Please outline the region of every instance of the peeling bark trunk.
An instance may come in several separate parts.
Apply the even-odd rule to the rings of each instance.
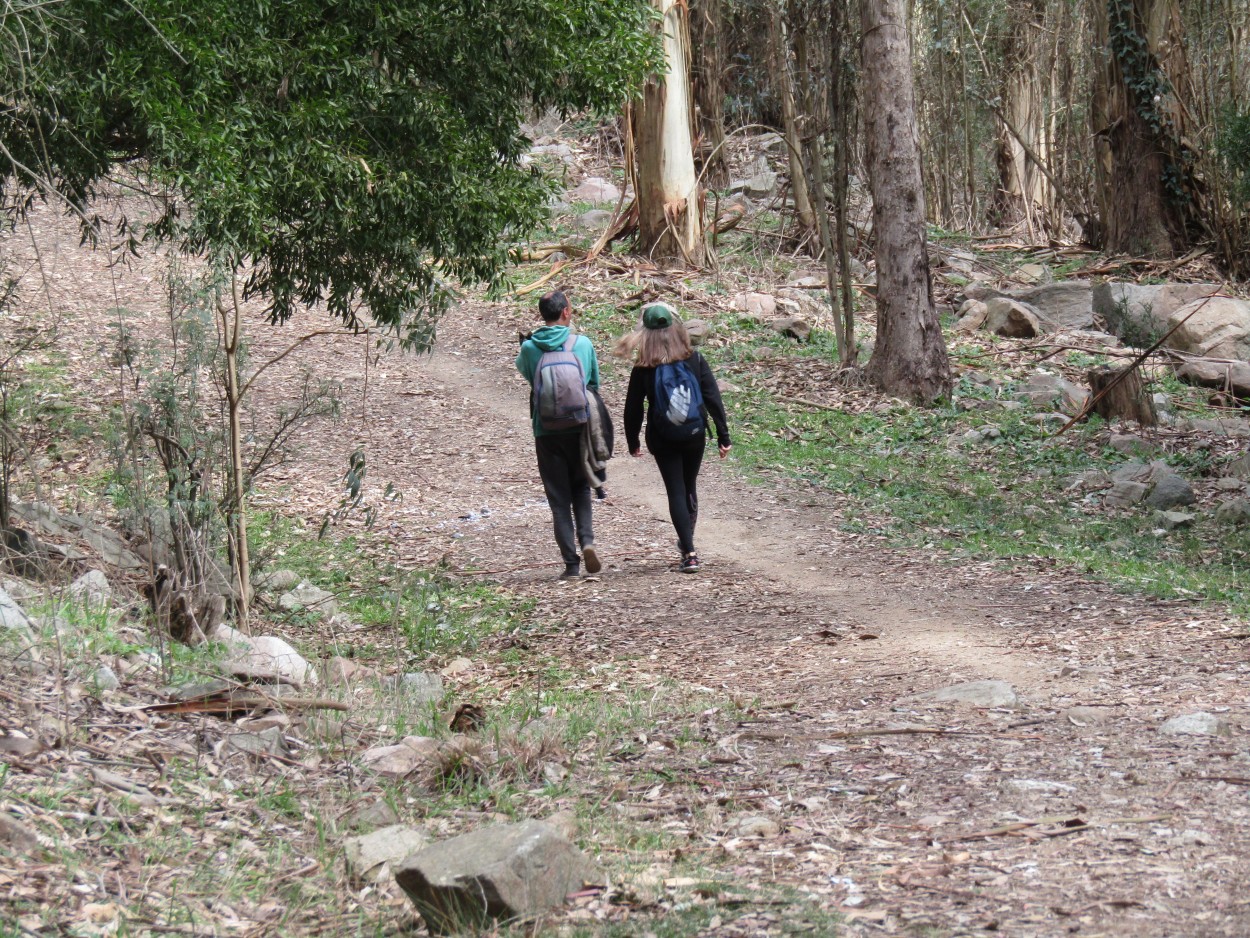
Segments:
[[[1006,222],[1027,221],[1031,229],[1038,225],[1048,228],[1054,205],[1054,192],[1045,175],[1030,156],[1030,152],[1049,162],[1053,144],[1046,119],[1045,81],[1053,63],[1048,61],[1048,44],[1044,30],[1045,6],[1041,0],[1031,0],[1016,13],[1017,22],[1004,51],[1004,59],[1012,65],[1005,76],[998,132],[999,191],[996,203],[1000,220]]]
[[[873,203],[878,282],[876,347],[866,369],[869,379],[887,393],[928,404],[948,394],[951,383],[951,369],[932,296],[925,235],[925,208],[905,0],[861,0],[864,133]]]
[[[771,61],[773,68],[773,80],[781,103],[791,185],[797,217],[804,237],[814,231],[816,222],[803,165],[802,148],[798,128],[794,90],[788,62],[788,51],[781,8],[777,6],[773,11],[770,26]]]
[[[665,75],[652,75],[646,82],[639,107],[635,109],[640,250],[657,260],[682,261],[696,267],[704,262],[702,195],[694,167],[691,127],[691,108],[688,75],[689,44],[685,3],[681,0],[652,0],[661,14],[666,68]]]
[[[697,155],[701,164],[705,183],[712,188],[722,188],[729,183],[728,159],[725,150],[724,110],[724,66],[722,50],[722,0],[691,0],[690,7],[693,61],[692,71],[700,142]]]

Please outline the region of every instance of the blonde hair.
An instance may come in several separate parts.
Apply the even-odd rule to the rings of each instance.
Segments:
[[[670,326],[658,329],[648,329],[641,325],[619,339],[614,348],[614,354],[622,358],[635,358],[635,365],[642,367],[655,367],[688,359],[693,353],[693,347],[685,325],[675,318]]]

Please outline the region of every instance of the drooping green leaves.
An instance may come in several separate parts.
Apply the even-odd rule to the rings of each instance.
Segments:
[[[267,296],[274,320],[285,320],[299,303],[322,303],[350,324],[366,309],[373,319],[419,342],[446,299],[449,281],[492,281],[505,262],[504,232],[525,232],[538,222],[549,186],[520,159],[528,146],[519,126],[527,110],[613,109],[629,95],[657,57],[648,4],[638,0],[258,0],[64,0],[52,16],[36,17],[37,2],[16,0],[0,25],[0,43],[22,66],[0,68],[0,138],[17,173],[0,184],[6,210],[20,212],[32,191],[51,186],[86,213],[96,187],[118,163],[133,163],[166,201],[164,214],[146,230],[151,237],[172,240],[236,269],[249,269],[248,294]]]

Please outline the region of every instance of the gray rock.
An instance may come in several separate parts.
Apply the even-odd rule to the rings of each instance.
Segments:
[[[807,342],[811,334],[811,326],[802,319],[791,317],[783,317],[772,320],[769,324],[774,331],[802,342]]]
[[[769,817],[757,815],[742,818],[735,822],[732,829],[735,834],[741,837],[773,838],[779,835],[781,830],[779,824]]]
[[[309,609],[319,612],[328,617],[334,615],[338,610],[338,605],[334,594],[302,581],[299,586],[281,595],[278,600],[278,604],[281,609],[289,611],[300,611]]]
[[[1235,360],[1246,362],[1250,361],[1250,303],[1233,297],[1217,296],[1194,301],[1177,309],[1167,319],[1167,329],[1176,328],[1165,342],[1169,347],[1198,356]]]
[[[603,230],[611,223],[612,213],[606,210],[594,209],[583,213],[576,218],[575,223],[578,227],[587,230]]]
[[[444,933],[460,929],[484,929],[492,922],[527,918],[557,907],[595,873],[592,862],[556,830],[541,822],[531,821],[526,823],[489,826],[429,847],[395,864],[395,878],[433,933]]]
[[[912,699],[917,701],[956,702],[978,707],[1013,707],[1019,700],[1012,685],[1006,681],[988,680],[963,683],[950,686],[915,695]]]
[[[1185,421],[1178,426],[1198,432],[1216,434],[1234,438],[1250,438],[1250,421],[1238,419],[1221,419],[1193,418]]]
[[[302,581],[301,577],[296,571],[288,569],[261,572],[254,580],[256,588],[272,593],[281,594],[296,589]]]
[[[1094,707],[1078,706],[1065,709],[1059,715],[1062,720],[1074,726],[1081,727],[1101,725],[1107,721],[1107,714],[1104,710]]]
[[[94,676],[96,686],[100,691],[105,692],[116,690],[120,687],[120,680],[112,668],[106,665],[102,665],[96,671]]]
[[[1231,478],[1245,482],[1250,482],[1250,453],[1245,453],[1226,464],[1221,471],[1221,477]]]
[[[1069,491],[1097,491],[1107,488],[1111,482],[1109,474],[1101,470],[1091,469],[1079,473],[1071,477],[1064,487]]]
[[[224,753],[235,752],[261,757],[285,755],[288,751],[288,746],[282,729],[276,725],[256,732],[243,732],[235,733],[225,738],[222,748]]]
[[[1113,432],[1110,436],[1108,447],[1113,450],[1124,455],[1155,455],[1161,450],[1158,443],[1134,434],[1117,433]]]
[[[248,646],[243,650],[238,650],[222,664],[225,670],[234,676],[261,681],[277,681],[299,687],[318,683],[317,675],[311,665],[286,641],[275,636],[245,637]]]
[[[353,829],[371,829],[399,824],[399,817],[392,806],[383,798],[354,807],[342,819],[343,826]]]
[[[442,677],[438,673],[428,672],[409,672],[399,676],[396,680],[396,686],[410,701],[420,704],[440,701],[444,692],[444,685]]]
[[[74,599],[92,606],[105,605],[112,597],[112,588],[103,572],[96,570],[90,570],[73,581],[68,588],[69,595]]]
[[[966,298],[985,302],[994,297],[1004,296],[1005,294],[983,282],[984,281],[975,280],[964,286],[963,293]]]
[[[775,297],[769,294],[754,292],[746,292],[734,296],[731,301],[732,307],[757,318],[772,317],[776,312],[777,306]]]
[[[1110,507],[1123,508],[1138,504],[1145,499],[1149,488],[1146,483],[1124,480],[1113,482],[1112,486],[1103,494],[1103,503]]]
[[[1247,483],[1238,478],[1230,477],[1222,477],[1216,480],[1215,486],[1218,491],[1228,493],[1242,493],[1247,491]]]
[[[1022,779],[1012,779],[1005,782],[1006,787],[1020,792],[1050,794],[1063,794],[1075,791],[1074,786],[1054,781],[1046,780]]]
[[[954,331],[965,332],[973,332],[980,328],[984,325],[989,312],[987,304],[981,301],[973,299],[968,299],[963,303],[958,312],[958,318],[953,327]]]
[[[6,811],[0,811],[0,845],[18,853],[28,855],[35,853],[41,846],[39,836],[33,829],[10,817]]]
[[[1215,517],[1218,522],[1232,526],[1241,526],[1250,525],[1250,499],[1244,498],[1233,498],[1221,503],[1215,510]]]
[[[770,170],[758,173],[744,183],[741,192],[752,198],[765,198],[775,193],[777,185],[778,174]]]
[[[1093,303],[1093,287],[1089,281],[1076,280],[1048,284],[1025,291],[1011,294],[1014,299],[1025,304],[1034,312],[1045,331],[1076,330],[1092,328],[1095,322]]]
[[[618,201],[621,194],[620,189],[613,183],[600,177],[588,177],[570,194],[573,201],[587,202],[595,204]]]
[[[984,326],[986,330],[998,335],[1011,338],[1029,338],[1039,336],[1044,331],[1037,311],[1028,305],[1006,297],[993,297],[986,302],[987,311]]]
[[[1075,413],[1083,408],[1088,397],[1088,390],[1058,375],[1043,373],[1038,373],[1031,376],[1016,392],[1016,396],[1037,405],[1056,405],[1068,413]]]
[[[1170,735],[1229,735],[1231,731],[1226,723],[1214,715],[1206,712],[1197,712],[1192,714],[1179,715],[1168,720],[1160,726],[1159,732]]]
[[[708,325],[704,320],[698,319],[693,319],[685,322],[685,327],[693,345],[702,345],[707,337],[708,331]]]
[[[399,744],[372,748],[363,753],[361,757],[362,766],[382,776],[396,778],[402,778],[428,766],[432,757],[437,753],[439,746],[438,741],[428,737],[406,737]]]
[[[34,641],[34,624],[21,606],[12,598],[7,590],[0,588],[0,629],[18,632],[28,641]]]
[[[529,151],[531,155],[552,157],[566,164],[571,164],[575,160],[572,148],[567,143],[553,143],[534,146]]]
[[[1228,390],[1235,396],[1241,398],[1250,397],[1250,364],[1239,361],[1214,361],[1203,358],[1194,358],[1186,361],[1174,370],[1178,378],[1192,385],[1223,391]]]
[[[394,825],[381,828],[368,834],[346,838],[343,842],[344,855],[349,873],[355,880],[380,882],[390,879],[392,865],[429,846],[429,838],[421,831],[401,825]]]
[[[1196,503],[1196,495],[1187,480],[1174,472],[1158,475],[1145,500],[1146,506],[1158,510],[1163,511]]]
[[[1163,529],[1169,531],[1191,527],[1197,515],[1189,513],[1174,511],[1159,511],[1155,517],[1156,523]]]
[[[1095,313],[1118,335],[1132,334],[1141,338],[1158,337],[1167,331],[1166,321],[1175,310],[1188,303],[1219,291],[1219,284],[1179,284],[1145,285],[1125,283],[1103,283],[1094,286],[1092,296]]]

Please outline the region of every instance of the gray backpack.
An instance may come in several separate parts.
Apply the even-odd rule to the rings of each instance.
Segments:
[[[543,352],[537,364],[532,393],[532,406],[538,415],[540,425],[544,431],[569,430],[583,426],[588,422],[590,401],[587,395],[584,372],[580,360],[572,350],[578,336],[570,333],[561,349]]]

